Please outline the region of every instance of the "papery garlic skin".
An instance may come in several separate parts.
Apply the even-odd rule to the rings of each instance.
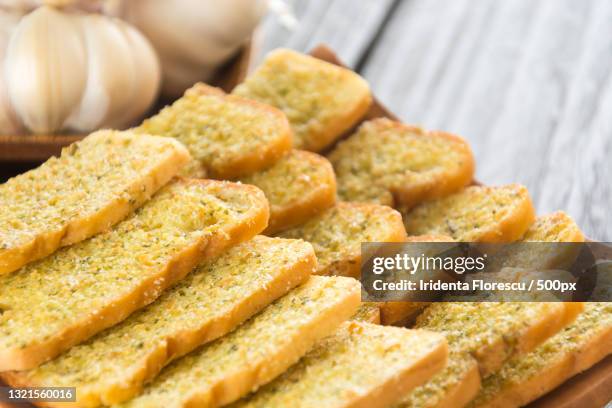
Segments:
[[[3,61],[6,72],[0,72],[0,92],[4,86],[8,97],[6,107],[0,103],[0,134],[14,134],[16,129],[5,119],[13,109],[18,123],[22,124],[27,133],[51,134],[61,131],[73,131],[85,133],[105,127],[122,128],[136,124],[156,99],[160,87],[161,71],[157,55],[148,40],[136,29],[123,21],[107,16],[60,10],[44,5],[23,17],[11,31]]]
[[[128,42],[132,51],[132,55],[134,70],[134,76],[131,82],[132,86],[130,101],[125,110],[121,113],[108,121],[105,127],[118,128],[123,128],[127,126],[135,125],[134,118],[140,118],[151,106],[153,102],[157,99],[161,86],[162,76],[162,72],[158,56],[151,44],[137,29],[126,23],[119,21],[122,26]]]
[[[161,60],[163,76],[162,92],[169,96],[179,96],[187,88],[197,81],[208,80],[220,65],[237,52],[240,47],[245,43],[267,10],[267,0],[145,0],[113,0],[112,5],[112,12],[135,26],[151,41]]]
[[[74,108],[80,101],[86,81],[86,54],[81,32],[73,17],[48,7],[41,7],[21,19],[10,37],[5,62],[5,81],[11,103],[22,123],[33,133],[51,133],[60,129]]]
[[[87,55],[87,81],[81,101],[67,121],[65,127],[77,131],[88,131],[99,128],[122,128],[134,124],[134,119],[140,117],[149,107],[157,96],[161,74],[157,57],[151,46],[137,30],[122,21],[116,20],[110,22],[108,17],[97,15],[86,15],[78,19],[84,38]]]
[[[5,81],[0,80],[0,130],[7,134],[18,134],[23,133],[23,129],[10,102]],[[4,77],[4,62],[7,48],[10,35],[12,30],[17,24],[21,16],[18,15],[0,12],[0,78]]]

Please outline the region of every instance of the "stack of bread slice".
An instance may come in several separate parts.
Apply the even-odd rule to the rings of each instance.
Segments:
[[[581,231],[563,212],[536,218],[528,191],[520,185],[489,187],[473,185],[474,159],[467,142],[455,135],[424,130],[382,118],[361,123],[373,100],[367,82],[350,70],[285,49],[270,53],[259,68],[230,94],[198,83],[170,106],[130,131],[100,131],[65,149],[61,156],[0,186],[0,253],[0,378],[14,387],[76,387],[76,402],[40,403],[45,406],[198,407],[407,407],[518,406],[529,402],[610,354],[611,312],[605,304],[557,303],[360,302],[361,242],[441,242],[584,241]],[[555,374],[542,380],[544,371]]]

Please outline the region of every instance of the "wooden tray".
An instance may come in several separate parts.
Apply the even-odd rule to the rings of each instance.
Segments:
[[[82,139],[85,135],[71,134],[63,135],[0,135],[0,162],[41,162],[54,155],[58,155],[62,148],[78,140]],[[238,54],[219,69],[218,73],[210,82],[211,85],[217,86],[227,91],[231,91],[235,85],[242,81],[246,75],[252,58],[252,42],[248,42]],[[172,101],[160,99],[151,110],[151,114],[156,112],[162,107]]]

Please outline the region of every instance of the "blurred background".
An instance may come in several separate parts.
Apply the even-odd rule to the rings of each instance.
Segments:
[[[455,133],[468,139],[476,155],[478,179],[485,184],[522,183],[529,188],[539,214],[561,209],[571,214],[591,238],[612,241],[612,65],[612,0],[600,0],[287,0],[296,21],[267,16],[258,34],[258,58],[274,48],[283,46],[306,52],[319,43],[329,44],[345,63],[362,74],[369,82],[375,95],[403,121]]]

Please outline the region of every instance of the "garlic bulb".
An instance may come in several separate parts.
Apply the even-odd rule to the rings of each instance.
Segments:
[[[15,112],[9,100],[7,87],[5,81],[0,81],[0,130],[8,134],[17,134],[22,133],[22,128]],[[15,27],[19,20],[20,16],[13,14],[4,14],[0,13],[0,62],[5,59],[6,51],[11,30]],[[4,64],[0,63],[0,78],[4,77]]]
[[[11,32],[4,58],[5,71],[0,78],[0,87],[6,87],[9,103],[19,121],[28,131],[36,133],[51,133],[63,130],[86,132],[102,127],[124,127],[130,125],[149,108],[155,99],[159,86],[161,73],[157,56],[148,41],[134,28],[124,22],[101,15],[74,14],[43,5],[21,19]],[[0,133],[8,133],[12,130],[1,123]]]
[[[160,57],[163,75],[162,92],[169,96],[178,96],[195,82],[210,79],[218,67],[238,51],[247,40],[258,23],[267,10],[267,0],[144,0],[111,0],[107,3],[107,10],[129,22],[139,29],[150,40]]]

